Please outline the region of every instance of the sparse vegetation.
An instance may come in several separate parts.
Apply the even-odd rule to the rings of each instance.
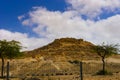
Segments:
[[[104,73],[103,72],[101,69],[102,67],[102,63],[100,59],[99,55],[94,52],[93,47],[97,48],[96,47],[95,45],[89,42],[82,39],[68,38],[64,38],[60,39],[57,39],[53,42],[41,48],[36,49],[32,51],[27,51],[23,54],[27,55],[25,57],[21,59],[17,59],[11,60],[10,65],[10,76],[14,77],[18,76],[17,77],[23,80],[44,80],[48,79],[48,77],[52,80],[74,80],[79,79],[79,75],[80,71],[79,61],[81,61],[82,59],[83,64],[83,68],[84,80],[105,80],[120,80],[120,78],[118,77],[120,73],[120,64],[119,59],[120,61],[120,55],[115,55],[110,58],[106,59],[107,61],[105,72],[105,75],[106,75],[110,78],[108,79],[105,77],[107,76],[102,76],[100,75]],[[1,67],[1,63],[0,65]],[[17,80],[16,78],[15,80]],[[114,75],[111,75],[112,74]]]
[[[97,72],[96,75],[109,75],[113,75],[113,73],[106,70],[105,71],[101,70]],[[103,73],[104,73],[105,74],[103,74]]]
[[[4,59],[6,58],[10,59],[15,58],[21,56],[21,52],[20,51],[21,47],[19,42],[17,41],[11,40],[13,41],[0,40],[0,58],[2,59],[2,63],[1,68],[2,69],[1,72],[1,77],[4,77],[3,72],[4,74],[4,66],[5,62]]]
[[[118,45],[112,45],[114,44],[106,45],[104,43],[101,45],[94,46],[94,48],[93,48],[96,53],[101,57],[103,65],[103,70],[100,71],[100,73],[103,72],[102,74],[104,75],[108,72],[105,70],[105,58],[106,58],[114,54],[117,54],[119,50]]]
[[[75,61],[68,61],[69,63],[74,64],[79,64],[81,62],[77,60],[73,60]]]

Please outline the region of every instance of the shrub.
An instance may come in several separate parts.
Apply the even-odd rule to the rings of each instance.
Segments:
[[[75,61],[68,61],[69,63],[74,64],[79,64],[79,61],[77,60],[73,60]]]
[[[110,72],[106,70],[105,71],[101,70],[97,72],[96,75],[113,75],[112,72]]]
[[[73,63],[75,64],[79,64],[79,61],[78,60],[74,60]]]

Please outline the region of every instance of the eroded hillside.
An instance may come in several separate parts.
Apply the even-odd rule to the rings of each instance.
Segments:
[[[62,38],[60,39],[56,39],[51,43],[47,45],[40,48],[36,49],[32,51],[26,52],[26,56],[31,57],[33,57],[38,58],[42,56],[43,57],[46,59],[50,59],[54,61],[55,59],[55,61],[58,60],[58,61],[61,60],[76,60],[87,59],[91,59],[98,58],[98,56],[93,52],[92,47],[95,45],[87,41],[82,40],[84,39],[67,38]]]

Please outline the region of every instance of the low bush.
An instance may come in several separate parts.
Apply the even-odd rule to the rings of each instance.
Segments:
[[[105,71],[101,70],[97,72],[96,75],[113,75],[112,72],[110,72],[106,70]]]
[[[69,63],[73,64],[77,64],[81,63],[77,60],[73,60],[75,61],[68,61]]]

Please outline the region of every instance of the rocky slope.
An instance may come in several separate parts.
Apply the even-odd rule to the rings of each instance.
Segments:
[[[92,51],[92,47],[95,45],[87,41],[82,40],[84,39],[67,38],[62,38],[60,39],[56,39],[51,43],[47,45],[40,48],[36,49],[35,50],[26,52],[26,56],[29,57],[38,58],[42,56],[43,57],[46,59],[49,59],[54,61],[55,59],[55,61],[58,60],[58,61],[61,60],[61,61],[64,60],[62,61],[67,60],[76,60],[87,59],[91,59],[98,58],[98,56]]]

